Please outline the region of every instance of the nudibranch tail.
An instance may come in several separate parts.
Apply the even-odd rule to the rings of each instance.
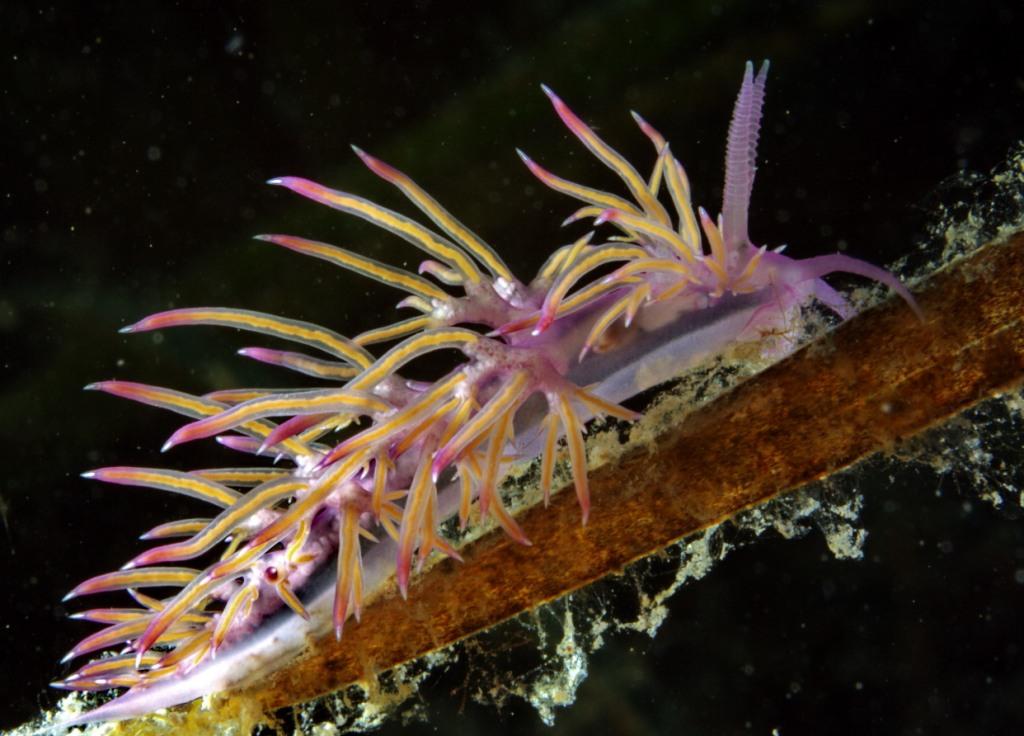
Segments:
[[[121,466],[89,471],[86,478],[189,496],[212,507],[208,515],[160,524],[141,536],[158,544],[135,556],[123,569],[92,578],[73,589],[68,597],[125,590],[137,607],[92,609],[75,617],[106,625],[70,650],[65,661],[111,648],[120,650],[87,663],[55,685],[74,690],[129,688],[127,693],[71,723],[128,717],[236,686],[259,675],[266,663],[294,656],[310,637],[331,632],[340,640],[348,617],[360,618],[364,601],[393,578],[402,597],[415,593],[413,573],[435,553],[460,561],[459,550],[440,530],[453,517],[463,528],[490,519],[515,541],[530,544],[499,487],[510,465],[539,457],[539,495],[548,502],[561,464],[569,470],[584,524],[592,511],[584,436],[586,423],[597,416],[632,422],[638,415],[619,404],[737,341],[755,341],[799,323],[799,308],[813,300],[846,317],[850,306],[822,277],[839,270],[887,284],[914,307],[913,298],[894,275],[841,254],[797,261],[749,241],[747,222],[768,62],[755,74],[748,63],[730,127],[722,214],[717,219],[693,205],[691,183],[664,136],[635,112],[632,117],[654,147],[655,165],[646,177],[604,141],[549,88],[543,87],[558,116],[588,150],[623,181],[626,197],[559,178],[519,151],[528,170],[548,187],[584,203],[566,222],[590,219],[595,230],[556,249],[531,281],[520,281],[492,248],[404,173],[354,146],[355,153],[372,171],[398,188],[441,232],[379,204],[299,177],[272,178],[269,182],[376,225],[421,249],[428,257],[414,274],[331,244],[281,233],[256,238],[322,260],[404,292],[398,306],[416,309],[416,315],[350,338],[320,325],[250,310],[214,307],[175,309],[151,315],[121,331],[138,332],[181,326],[224,326],[303,346],[314,353],[246,346],[240,355],[326,381],[322,389],[223,389],[202,396],[115,379],[86,387],[178,413],[190,420],[170,436],[163,450],[205,437],[268,464],[187,471]],[[460,363],[433,381],[403,378],[408,364],[443,351],[459,353]]]

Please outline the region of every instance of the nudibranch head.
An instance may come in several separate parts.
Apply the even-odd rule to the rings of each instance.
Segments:
[[[121,648],[84,665],[55,685],[72,690],[128,689],[127,693],[73,722],[129,717],[234,686],[296,651],[309,633],[333,630],[340,639],[347,618],[361,615],[364,599],[393,576],[402,595],[408,595],[412,571],[434,552],[460,560],[456,546],[441,534],[440,523],[455,516],[463,527],[490,516],[513,540],[530,544],[498,489],[510,464],[539,456],[540,491],[545,501],[552,491],[555,465],[564,445],[584,523],[590,510],[584,425],[591,417],[637,418],[619,403],[730,345],[790,325],[798,308],[814,298],[843,317],[851,311],[844,298],[821,279],[827,273],[845,270],[889,285],[914,305],[903,284],[882,269],[840,254],[798,261],[750,242],[747,222],[768,62],[756,74],[748,63],[730,126],[722,213],[716,218],[692,204],[689,179],[664,137],[637,113],[632,116],[655,149],[655,168],[646,178],[588,127],[552,90],[543,88],[559,117],[592,154],[622,179],[628,198],[561,179],[519,151],[528,169],[547,186],[584,203],[566,222],[590,219],[596,229],[557,249],[530,282],[519,281],[494,250],[402,172],[356,147],[355,152],[371,171],[395,186],[432,221],[437,230],[362,198],[297,177],[271,178],[270,183],[378,225],[427,253],[416,274],[329,244],[290,235],[259,235],[258,239],[323,260],[405,292],[400,305],[415,315],[350,338],[319,325],[248,310],[213,307],[175,309],[148,317],[122,330],[131,333],[188,325],[230,327],[298,344],[313,353],[258,347],[243,348],[240,355],[324,380],[325,388],[293,390],[228,389],[201,396],[114,379],[87,387],[179,413],[192,420],[173,433],[163,449],[211,436],[231,450],[272,461],[266,464],[190,471],[121,466],[89,471],[87,478],[187,495],[211,506],[207,516],[163,523],[142,536],[157,543],[118,570],[84,581],[68,597],[123,590],[135,601],[132,607],[91,609],[74,615],[106,626],[71,649],[65,660]],[[407,364],[433,352],[460,352],[460,364],[432,382],[407,380],[401,373]],[[595,234],[603,224],[618,232],[602,239]]]

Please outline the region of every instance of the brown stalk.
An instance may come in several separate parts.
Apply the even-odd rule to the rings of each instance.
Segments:
[[[828,337],[802,350],[690,415],[678,428],[659,439],[655,447],[626,454],[620,462],[593,471],[590,482],[595,504],[588,526],[581,527],[573,493],[559,493],[549,508],[533,508],[517,517],[534,546],[522,547],[496,531],[463,549],[465,564],[441,563],[414,581],[408,602],[393,594],[376,601],[364,613],[362,625],[349,621],[340,645],[329,635],[306,655],[237,696],[271,708],[298,703],[369,677],[458,640],[594,581],[687,535],[894,446],[991,395],[1019,384],[1024,376],[1024,234],[1018,233],[1001,245],[989,245],[931,277],[916,294],[926,317],[923,325],[905,304],[894,300],[851,319]]]

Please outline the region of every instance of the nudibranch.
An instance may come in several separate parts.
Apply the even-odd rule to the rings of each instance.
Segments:
[[[815,300],[843,319],[852,308],[822,277],[835,271],[856,274],[888,286],[917,309],[907,288],[886,270],[841,254],[798,260],[750,242],[748,215],[768,63],[756,73],[748,62],[729,128],[723,206],[718,219],[692,206],[688,177],[663,136],[636,113],[632,116],[655,150],[653,173],[645,179],[545,86],[544,91],[561,120],[592,154],[622,179],[628,198],[562,179],[520,152],[522,160],[540,182],[583,203],[565,222],[587,220],[616,234],[600,238],[595,230],[555,250],[531,282],[519,281],[497,253],[406,175],[360,149],[354,151],[372,171],[395,186],[436,225],[435,229],[359,197],[292,176],[269,182],[377,225],[428,253],[416,275],[329,244],[289,235],[261,235],[257,238],[326,261],[407,293],[399,304],[416,315],[350,338],[315,324],[243,309],[210,307],[177,309],[152,315],[122,330],[131,333],[188,325],[220,325],[296,343],[310,352],[253,347],[239,351],[246,357],[324,380],[326,388],[295,390],[223,390],[200,396],[116,379],[87,387],[183,414],[192,419],[169,438],[164,448],[211,436],[229,449],[268,460],[265,465],[182,471],[141,467],[105,467],[84,474],[92,479],[189,495],[210,505],[209,515],[163,523],[142,536],[157,543],[116,571],[85,580],[66,597],[125,590],[135,605],[82,611],[73,616],[105,625],[72,649],[64,661],[104,651],[55,685],[81,691],[127,688],[127,692],[70,723],[132,717],[236,687],[297,654],[311,635],[342,631],[348,616],[360,617],[363,599],[394,580],[403,597],[408,593],[411,571],[435,552],[459,560],[459,550],[440,532],[441,523],[456,517],[463,528],[491,517],[512,539],[530,545],[498,489],[510,464],[539,457],[540,490],[548,499],[558,458],[566,453],[584,525],[590,509],[583,426],[594,417],[637,418],[620,403],[735,343],[791,330],[803,307]],[[462,362],[432,383],[402,378],[402,366],[432,352],[455,349]]]

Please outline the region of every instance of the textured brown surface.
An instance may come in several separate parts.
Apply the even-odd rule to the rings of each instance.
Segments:
[[[588,526],[582,529],[573,493],[560,493],[549,509],[533,508],[518,518],[535,545],[527,549],[496,532],[463,550],[465,564],[442,563],[414,581],[408,602],[388,596],[365,610],[361,626],[350,621],[340,646],[331,637],[317,644],[312,654],[276,673],[242,696],[275,707],[307,700],[429,652],[584,585],[704,527],[833,472],[931,426],[1004,388],[1017,384],[1024,375],[1024,233],[1002,245],[987,247],[934,277],[917,293],[926,318],[923,325],[902,302],[893,301],[852,319],[826,339],[804,349],[690,416],[683,426],[662,438],[653,452],[633,452],[617,464],[592,472],[591,487],[595,503]]]

